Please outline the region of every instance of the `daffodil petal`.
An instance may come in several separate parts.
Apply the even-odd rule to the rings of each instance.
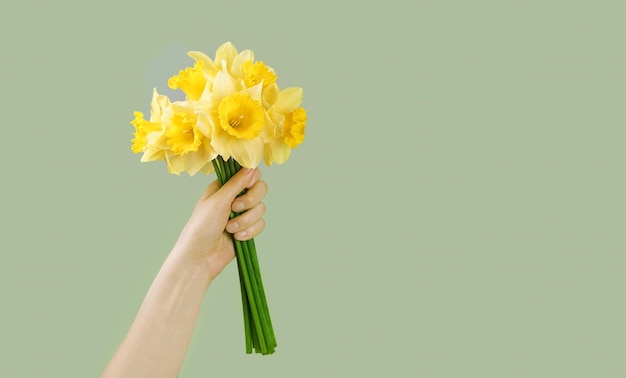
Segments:
[[[260,137],[252,140],[238,140],[234,142],[229,146],[230,154],[242,167],[249,168],[256,168],[259,164],[263,157],[263,141]]]
[[[261,83],[249,88],[247,88],[246,91],[255,101],[257,101],[261,102],[262,87],[262,83]]]
[[[202,94],[198,100],[197,99],[198,106],[202,106],[209,105],[212,100],[212,91],[214,80],[214,78],[209,79],[211,80],[207,80],[206,85]]]
[[[164,155],[165,157],[164,151],[153,148],[149,146],[147,147],[146,147],[142,156],[140,160],[140,162],[146,162],[158,160],[164,160]]]
[[[241,166],[248,168],[256,168],[263,157],[263,149],[264,143],[261,137],[259,137],[252,139],[239,139],[230,135],[226,132],[215,128],[211,142],[211,144],[216,152],[226,160],[232,156]]]
[[[262,98],[264,107],[268,108],[272,106],[276,102],[278,95],[279,91],[277,83],[273,83],[269,85],[263,90]]]
[[[161,122],[162,118],[163,109],[164,109],[170,105],[170,99],[165,95],[159,95],[155,87],[153,90],[153,95],[151,103],[151,115],[150,122]]]
[[[178,155],[170,157],[170,162],[173,168],[178,171],[185,171],[191,176],[195,175],[198,172],[209,162],[212,160],[211,153],[206,148],[202,147],[196,151],[189,153],[185,155]]]
[[[169,148],[167,145],[167,138],[165,134],[165,130],[163,128],[162,130],[149,133],[146,136],[147,144],[152,148],[156,150],[161,151],[168,150]]]
[[[264,160],[267,166],[271,166],[272,163],[283,164],[290,157],[291,148],[282,141],[278,139],[265,145],[264,150]]]
[[[210,162],[206,164],[201,168],[200,172],[204,174],[210,174],[214,172],[214,167],[212,163],[213,162]]]
[[[239,78],[243,76],[243,73],[241,68],[243,63],[247,61],[251,61],[254,60],[254,53],[250,50],[245,50],[241,52],[234,58],[231,69],[231,72],[234,76]]]
[[[265,126],[260,134],[265,143],[268,143],[272,141],[279,136],[278,129],[277,125],[275,124],[269,116],[267,112],[265,112]]]
[[[168,172],[172,174],[179,175],[180,175],[180,171],[175,169],[171,164],[171,162],[169,158],[166,153],[165,158],[167,164]]]
[[[217,75],[214,84],[213,83],[212,100],[215,103],[219,103],[219,101],[225,97],[230,95],[236,92],[236,87],[234,78],[226,72],[221,71]]]
[[[272,123],[276,125],[276,132],[274,136],[275,137],[281,136],[283,132],[283,126],[285,118],[284,114],[275,112],[272,108],[267,113],[268,117],[272,122]]]
[[[237,51],[234,45],[230,42],[226,42],[219,47],[216,52],[215,57],[215,65],[220,66],[226,63],[227,69],[231,69],[230,68],[234,59],[237,54]]]
[[[204,64],[203,71],[206,75],[210,77],[214,77],[217,73],[219,69],[214,63],[211,58],[202,52],[196,51],[191,51],[186,54],[197,62],[203,62]]]
[[[210,138],[211,136],[211,125],[210,118],[207,114],[198,112],[197,115],[196,125],[198,129],[206,138]]]
[[[289,87],[279,92],[278,96],[275,103],[273,107],[276,112],[282,113],[286,113],[291,112],[297,107],[301,104],[302,100],[303,93],[302,88],[298,87]]]

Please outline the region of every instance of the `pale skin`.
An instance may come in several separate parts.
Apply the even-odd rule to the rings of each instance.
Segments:
[[[242,169],[222,187],[215,180],[205,191],[197,203],[188,221],[149,289],[127,334],[103,373],[101,377],[153,377],[178,377],[198,316],[204,296],[211,283],[235,256],[231,233],[239,240],[247,240],[260,234],[266,226],[263,217],[266,208],[262,201],[267,192],[267,185],[260,178],[260,171],[256,169]],[[231,209],[242,214],[229,221],[229,216]],[[249,190],[240,197],[236,197],[245,187]]]

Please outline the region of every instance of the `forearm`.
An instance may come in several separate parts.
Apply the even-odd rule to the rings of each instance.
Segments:
[[[207,265],[189,261],[173,253],[165,261],[147,294],[127,335],[101,377],[177,377],[196,323],[204,295],[210,283]]]

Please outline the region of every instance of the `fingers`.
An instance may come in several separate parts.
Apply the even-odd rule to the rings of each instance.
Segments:
[[[266,211],[264,203],[260,202],[254,207],[230,220],[226,226],[226,231],[233,233],[246,229],[250,227],[256,223],[262,218]]]
[[[258,169],[249,169],[243,168],[229,179],[214,195],[218,196],[220,201],[231,203],[241,191],[251,186],[252,183],[260,177],[260,171]]]
[[[243,168],[227,182],[221,188],[217,180],[211,183],[205,191],[200,199],[198,205],[209,210],[213,208],[213,205],[218,204],[218,208],[228,212],[233,211],[241,214],[226,223],[226,231],[234,235],[237,240],[247,240],[253,238],[261,233],[265,227],[265,222],[263,219],[266,209],[265,205],[261,202],[268,192],[268,187],[266,183],[260,179],[261,175],[259,169],[247,169]],[[246,193],[237,198],[243,189],[247,189]]]
[[[247,240],[255,237],[261,233],[265,227],[265,222],[262,217],[265,212],[265,207],[261,202],[257,207],[251,209],[245,213],[236,217],[229,221],[226,227],[226,230],[234,235],[237,240]]]
[[[235,199],[232,205],[232,211],[237,212],[242,212],[253,208],[258,205],[261,201],[266,195],[268,190],[267,184],[263,181],[256,179],[259,181],[253,182],[245,194]]]

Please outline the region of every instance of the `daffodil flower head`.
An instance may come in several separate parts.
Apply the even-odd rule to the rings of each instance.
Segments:
[[[305,109],[301,107],[293,110],[293,112],[285,114],[285,117],[283,127],[283,137],[286,145],[292,148],[296,148],[303,142],[307,118]]]
[[[265,124],[264,110],[260,103],[256,101],[246,92],[239,92],[223,98],[218,107],[218,111],[220,126],[230,135],[239,139],[255,139],[261,132]]]
[[[134,138],[131,142],[131,148],[134,153],[138,153],[143,152],[147,145],[148,144],[147,135],[151,132],[160,130],[162,126],[160,123],[152,122],[145,120],[143,113],[136,111],[135,110],[134,115],[135,119],[130,122],[135,128]]]
[[[277,75],[268,67],[261,61],[259,61],[252,63],[252,60],[248,60],[242,64],[241,69],[242,69],[243,77],[246,87],[252,87],[260,83],[263,83],[263,88],[275,83],[277,79]]]
[[[165,134],[167,138],[167,144],[170,148],[171,152],[176,155],[184,155],[190,152],[197,151],[202,142],[204,137],[198,128],[197,123],[197,117],[192,106],[184,102],[173,102],[164,115],[164,119],[166,128]]]
[[[186,95],[188,100],[199,100],[205,89],[207,82],[203,72],[204,62],[202,61],[197,61],[192,68],[188,67],[184,70],[180,70],[179,74],[171,77],[168,81],[168,86],[172,89],[181,89]]]

